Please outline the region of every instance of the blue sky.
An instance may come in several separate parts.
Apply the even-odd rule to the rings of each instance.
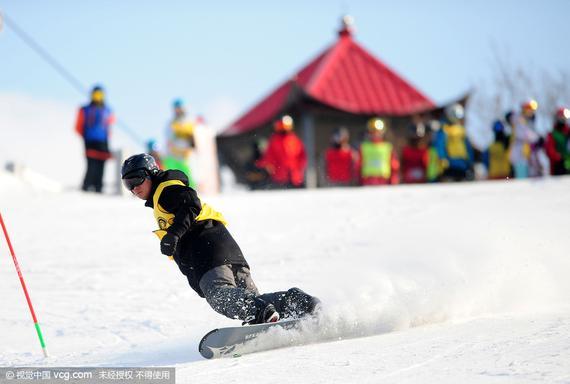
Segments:
[[[537,1],[349,1],[161,1],[108,0],[90,1],[54,0],[50,1],[10,0],[0,2],[0,8],[88,87],[97,82],[106,86],[109,102],[119,117],[144,138],[160,136],[170,115],[170,102],[176,97],[184,98],[194,113],[204,114],[207,120],[217,127],[229,122],[334,41],[343,14],[348,13],[355,18],[356,40],[437,102],[444,102],[491,77],[494,70],[492,46],[496,46],[512,63],[554,71],[570,69],[570,58],[567,38],[570,2],[565,0]],[[77,106],[86,100],[31,50],[5,25],[0,35],[0,93],[17,93]]]

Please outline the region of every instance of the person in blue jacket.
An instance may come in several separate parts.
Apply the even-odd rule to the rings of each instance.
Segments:
[[[463,122],[464,118],[464,108],[459,104],[454,104],[445,108],[445,119],[440,130],[437,134],[436,141],[436,146],[443,171],[442,179],[447,180],[460,181],[473,179],[473,165],[474,153]]]
[[[110,152],[108,143],[110,134],[110,129],[115,120],[114,116],[111,110],[105,103],[105,96],[103,88],[97,84],[92,90],[90,103],[80,108],[78,112],[75,128],[76,132],[83,138],[85,147],[85,155],[87,164],[87,168],[82,186],[82,191],[93,191],[98,193],[102,193],[105,161],[112,157]]]

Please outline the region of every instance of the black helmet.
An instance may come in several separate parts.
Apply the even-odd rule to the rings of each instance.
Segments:
[[[121,175],[123,179],[130,174],[138,173],[136,171],[144,171],[148,176],[152,176],[157,174],[159,170],[158,166],[155,160],[151,155],[144,153],[140,154],[134,155],[124,161],[121,171]]]

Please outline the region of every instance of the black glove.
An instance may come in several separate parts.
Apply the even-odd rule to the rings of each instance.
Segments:
[[[163,238],[162,239],[160,244],[161,246],[161,253],[167,256],[173,256],[176,252],[179,240],[179,237],[173,234],[167,232]]]

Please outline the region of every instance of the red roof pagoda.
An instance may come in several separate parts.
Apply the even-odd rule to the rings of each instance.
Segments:
[[[291,80],[286,81],[228,127],[220,136],[230,136],[251,131],[275,119],[286,107],[291,98],[291,94],[295,93],[334,109],[357,115],[403,116],[436,108],[434,102],[381,61],[369,53],[353,39],[350,20],[345,16],[337,41],[293,76]]]
[[[345,17],[336,42],[306,65],[291,78],[279,86],[217,136],[218,152],[221,162],[231,168],[238,182],[252,186],[249,176],[252,163],[259,154],[263,141],[273,133],[272,123],[285,114],[290,115],[295,123],[295,130],[302,140],[307,150],[308,167],[305,174],[307,187],[326,186],[322,164],[323,155],[330,144],[331,136],[341,127],[348,129],[356,147],[365,133],[367,120],[375,116],[382,117],[387,125],[386,140],[391,141],[397,154],[406,142],[413,115],[432,116],[437,115],[441,109],[429,98],[381,61],[368,52],[354,40],[349,17]]]

